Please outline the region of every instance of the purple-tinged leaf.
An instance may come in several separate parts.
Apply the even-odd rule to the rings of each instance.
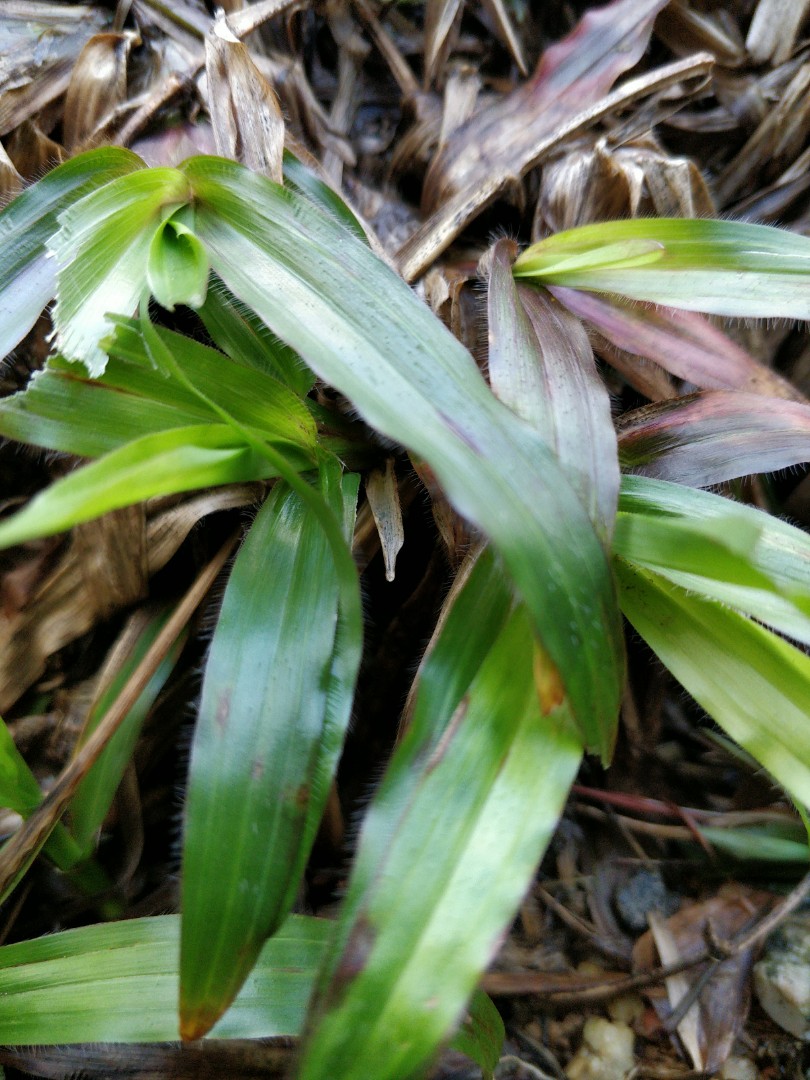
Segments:
[[[674,375],[704,389],[734,389],[784,399],[801,400],[801,395],[785,380],[755,359],[701,314],[648,303],[598,295],[560,286],[550,286],[549,291],[572,312],[592,324],[611,343],[621,349],[657,363]]]
[[[594,522],[609,536],[615,517],[620,479],[615,433],[612,423],[608,393],[595,367],[592,349],[582,323],[541,289],[516,285],[511,272],[513,245],[505,239],[495,243],[490,256],[488,300],[489,334],[489,376],[494,393],[516,413],[539,431],[556,455]]]
[[[810,405],[735,391],[706,391],[670,401],[656,403],[626,414],[618,423],[620,459],[624,468],[635,473],[699,487],[718,484],[740,476],[777,470],[810,461]]]

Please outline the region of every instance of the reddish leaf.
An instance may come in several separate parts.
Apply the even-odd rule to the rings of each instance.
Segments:
[[[736,389],[783,399],[805,400],[791,385],[751,356],[701,314],[635,301],[599,296],[565,287],[553,286],[549,291],[572,312],[594,325],[609,342],[621,349],[656,362],[674,375],[704,389]]]
[[[490,253],[488,293],[489,341],[489,377],[494,392],[502,401],[543,435],[562,465],[594,522],[610,535],[616,511],[620,477],[608,392],[595,367],[592,350],[582,323],[552,299],[545,290],[519,285],[512,278],[513,245],[508,240],[497,241]]]
[[[773,471],[810,461],[810,405],[741,392],[720,390],[695,393],[678,399],[655,403],[627,414],[618,421],[620,459],[625,469],[651,477],[700,487],[712,485],[749,474]]]

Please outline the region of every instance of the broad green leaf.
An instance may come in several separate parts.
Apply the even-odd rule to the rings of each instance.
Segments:
[[[805,532],[759,510],[710,493],[660,481],[637,477],[624,477],[614,544],[614,553],[655,572],[686,589],[726,604],[805,644],[810,644],[810,538]]]
[[[0,947],[0,1042],[7,1045],[47,1045],[90,1042],[165,1042],[178,1040],[177,1006],[180,916],[168,915],[86,927]],[[323,957],[330,925],[323,920],[293,916],[263,948],[257,964],[227,1015],[218,1023],[210,1035],[216,1038],[264,1038],[296,1035],[301,1029],[316,970]]]
[[[218,277],[210,288],[205,302],[198,312],[213,342],[236,362],[259,370],[279,379],[301,396],[308,394],[314,382],[314,376],[290,348],[282,343],[251,310],[235,298]]]
[[[617,505],[620,477],[615,435],[607,389],[596,369],[591,345],[580,321],[551,299],[547,292],[516,285],[511,273],[510,242],[502,239],[491,249],[488,290],[489,376],[494,393],[518,415],[535,427],[555,453],[593,521],[606,538],[611,535]]]
[[[155,231],[149,248],[146,278],[152,294],[161,306],[171,311],[179,304],[198,309],[205,301],[208,287],[209,267],[205,250],[184,218],[190,218],[188,211],[184,208],[170,215]]]
[[[719,725],[761,764],[799,803],[810,804],[810,657],[759,625],[714,601],[695,596],[670,583],[663,577],[616,557],[615,562],[623,612],[679,682]]]
[[[38,446],[94,458],[145,435],[221,419],[206,402],[177,380],[159,373],[150,362],[140,330],[135,322],[112,317],[116,333],[104,343],[110,358],[103,376],[90,379],[79,365],[52,356],[44,370],[34,374],[25,389],[0,401],[0,434]],[[264,438],[315,450],[316,428],[311,412],[297,395],[272,376],[234,363],[227,357],[182,335],[157,327],[160,340],[171,349],[177,363],[199,389]]]
[[[0,212],[0,357],[5,356],[29,331],[56,291],[56,265],[46,255],[46,244],[57,228],[57,216],[74,201],[115,179],[143,168],[143,162],[134,154],[122,148],[108,147],[78,155],[49,172],[44,178],[21,193]]]
[[[768,226],[723,220],[695,219],[649,219],[643,218],[587,225],[556,234],[525,250],[514,264],[514,276],[545,284],[618,294],[634,299],[727,316],[802,319],[810,319],[810,238]],[[650,248],[639,264],[639,243]]]
[[[11,518],[0,524],[0,548],[15,545],[35,537],[53,535],[112,510],[157,496],[224,484],[265,478],[274,474],[267,460],[250,448],[226,425],[206,424],[165,431],[138,439],[77,470],[49,486]],[[306,462],[292,458],[295,468],[306,467]]]
[[[185,1038],[199,1038],[227,1008],[252,967],[267,937],[276,931],[293,904],[324,807],[348,723],[361,642],[352,642],[352,677],[336,677],[336,659],[339,592],[337,575],[327,540],[317,518],[285,484],[278,483],[260,511],[233,567],[208,659],[192,752],[187,800],[183,864],[181,978],[181,1029]],[[323,493],[351,536],[358,478],[326,476]]]
[[[198,405],[192,409],[163,401],[121,392],[106,382],[106,374],[115,377],[116,362],[111,362],[103,380],[86,377],[83,368],[52,356],[44,369],[33,374],[26,388],[0,401],[0,434],[24,443],[86,457],[98,457],[145,435],[200,423],[208,418],[209,413]],[[156,388],[163,386],[166,398],[171,396],[171,386],[156,372],[152,372],[152,378]]]
[[[622,416],[618,425],[620,456],[624,468],[652,477],[700,487],[718,484],[741,476],[784,469],[810,460],[810,405],[761,395],[729,391],[707,391],[664,402],[658,402]]]
[[[342,227],[294,193],[224,160],[197,157],[184,166],[195,195],[195,230],[207,247],[212,266],[236,295],[251,308],[326,381],[343,392],[371,425],[425,459],[458,511],[486,532],[498,546],[531,611],[544,645],[558,669],[588,744],[607,757],[613,742],[623,666],[623,647],[606,556],[583,508],[560,467],[540,437],[493,397],[469,354],[387,266]]]
[[[186,204],[191,196],[188,182],[182,171],[166,168],[152,168],[139,171],[112,181],[69,206],[59,217],[60,229],[48,240],[48,248],[58,265],[58,299],[53,313],[56,347],[67,359],[83,361],[91,375],[100,375],[106,366],[106,357],[99,344],[110,328],[108,312],[131,315],[147,285],[147,270],[151,243],[166,212]]]
[[[362,225],[354,213],[336,191],[326,183],[311,169],[285,148],[283,159],[283,171],[286,184],[295,189],[324,211],[332,216],[360,241],[367,242],[367,237]]]
[[[193,393],[177,379],[156,371],[152,365],[141,329],[134,320],[125,320],[115,317],[116,334],[105,343],[112,362],[101,380],[104,384],[158,401],[166,401],[206,418],[220,418],[199,395],[212,399],[240,423],[275,443],[287,441],[294,445],[314,449],[316,444],[316,429],[312,416],[299,395],[273,375],[235,363],[226,356],[183,335],[157,327],[153,328],[161,342],[170,350],[173,360],[198,393]]]
[[[97,833],[102,826],[132,755],[146,717],[170,674],[185,643],[186,634],[179,636],[156,672],[134,704],[122,725],[117,729],[99,758],[84,778],[70,805],[70,832],[86,858],[92,853]],[[169,617],[169,612],[165,611],[145,619],[139,612],[131,629],[137,633],[130,654],[109,679],[102,678],[107,684],[90,709],[78,743],[79,748],[99,724]]]
[[[580,761],[582,745],[572,732],[566,704],[539,691],[552,671],[536,651],[525,605],[508,613],[509,595],[501,570],[488,558],[476,568],[459,596],[422,671],[412,723],[367,813],[342,915],[319,982],[310,1034],[303,1050],[299,1080],[358,1080],[372,1075],[378,1080],[409,1076],[423,1069],[460,1019],[465,1004],[515,910],[553,830]],[[462,657],[460,674],[446,666],[457,649]]]

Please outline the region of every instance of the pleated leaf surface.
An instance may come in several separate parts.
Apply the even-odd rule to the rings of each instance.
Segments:
[[[182,891],[181,1027],[184,1037],[200,1037],[230,1004],[256,960],[266,938],[278,929],[292,906],[324,806],[349,719],[360,641],[352,642],[349,678],[336,674],[336,631],[340,616],[338,580],[327,539],[312,511],[282,482],[276,486],[256,517],[230,576],[207,664],[192,751],[186,809]],[[349,474],[340,482],[334,472],[323,484],[323,494],[350,536],[352,532],[358,478]]]

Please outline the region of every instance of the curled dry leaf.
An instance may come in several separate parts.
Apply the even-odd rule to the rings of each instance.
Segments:
[[[24,179],[29,182],[37,180],[52,168],[62,163],[66,158],[64,147],[47,136],[33,120],[26,120],[8,135],[5,142],[7,152],[15,167]]]
[[[242,163],[278,183],[282,183],[282,159],[284,143],[284,124],[278,99],[272,87],[253,62],[246,48],[232,32],[225,18],[219,18],[206,40],[207,97],[217,153]]]
[[[127,68],[132,45],[138,43],[137,36],[130,32],[96,34],[84,46],[73,69],[67,90],[63,115],[63,140],[68,150],[73,152],[80,148],[89,149],[94,143],[94,133],[127,98]]]
[[[48,658],[71,641],[75,640],[116,611],[144,597],[146,590],[146,555],[143,511],[142,507],[128,507],[78,527],[74,531],[71,546],[59,564],[42,582],[23,609],[0,621],[0,711],[6,711],[43,673]]]
[[[549,231],[561,231],[588,223],[627,217],[693,217],[712,216],[714,205],[701,173],[691,160],[665,154],[653,143],[632,144],[611,149],[601,140],[592,148],[568,153],[544,169],[532,233],[533,239],[540,239]]]
[[[399,494],[394,467],[394,458],[388,458],[384,470],[376,469],[371,472],[366,481],[366,495],[373,514],[379,535],[384,560],[386,581],[394,581],[396,558],[404,542],[403,522]]]

